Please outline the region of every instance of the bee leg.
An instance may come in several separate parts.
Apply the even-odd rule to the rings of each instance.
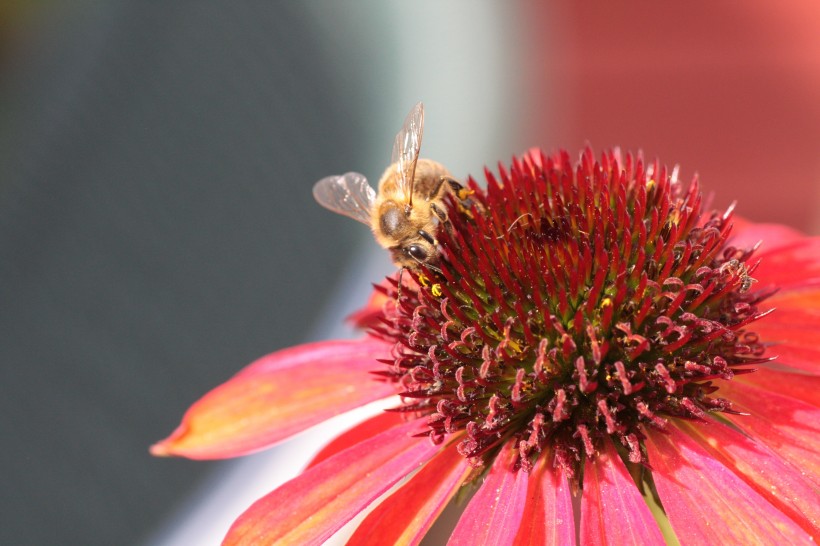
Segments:
[[[444,226],[448,233],[452,233],[453,231],[452,223],[449,220],[447,212],[443,209],[439,207],[434,203],[430,203],[431,209],[434,214],[438,219],[441,225]]]
[[[465,188],[454,178],[447,176],[440,176],[437,184],[431,194],[439,198],[445,188],[449,189],[459,200],[463,200],[474,192]]]
[[[478,202],[469,198],[476,192],[465,187],[454,178],[447,176],[440,176],[440,185],[435,191],[437,196],[441,185],[446,182],[450,190],[456,198],[457,204],[460,212],[469,218],[473,218],[470,208],[474,206],[480,211],[484,209]]]
[[[474,194],[474,191],[464,187],[460,182],[453,178],[448,176],[440,176],[441,182],[447,182],[447,183],[451,190],[460,201],[464,201],[468,199],[470,195]]]
[[[440,221],[443,225],[448,223],[448,217],[446,211],[437,206],[435,203],[431,203],[430,206],[432,211]]]
[[[449,176],[440,176],[439,181],[439,185],[440,185],[446,182],[450,189],[456,194],[460,191],[464,189],[460,182],[453,178]]]

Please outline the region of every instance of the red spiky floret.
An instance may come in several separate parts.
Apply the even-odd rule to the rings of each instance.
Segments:
[[[541,453],[555,457],[553,463],[575,474],[586,457],[594,457],[604,437],[611,437],[631,461],[647,463],[642,447],[644,426],[664,430],[667,417],[700,420],[709,412],[732,411],[730,402],[714,395],[720,382],[751,370],[748,366],[765,361],[763,346],[747,326],[762,315],[758,305],[769,293],[750,290],[754,265],[748,264],[754,249],[739,249],[728,245],[733,212],[702,214],[697,179],[685,187],[663,166],[613,152],[603,154],[597,162],[588,148],[574,165],[565,151],[549,157],[540,152],[531,153],[495,175],[486,170],[486,190],[469,179],[471,210],[451,200],[448,225],[438,235],[442,255],[437,268],[414,272],[419,287],[388,291],[396,304],[387,308],[375,333],[395,342],[394,359],[385,375],[402,385],[405,404],[397,410],[427,414],[428,433],[436,442],[460,432],[460,452],[479,465],[510,437],[518,441],[519,463],[528,468]]]

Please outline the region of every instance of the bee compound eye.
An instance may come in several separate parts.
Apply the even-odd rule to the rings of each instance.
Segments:
[[[400,215],[399,210],[395,207],[391,207],[383,211],[379,219],[380,228],[383,234],[389,237],[398,231],[400,223]]]
[[[427,259],[427,253],[421,246],[413,244],[406,248],[406,252],[413,258],[418,261],[422,262]]]

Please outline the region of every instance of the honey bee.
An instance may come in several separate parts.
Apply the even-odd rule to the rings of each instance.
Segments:
[[[749,275],[749,267],[744,263],[742,263],[736,259],[731,259],[720,266],[720,272],[726,274],[734,276],[739,280],[739,284],[738,293],[746,293],[757,280]]]
[[[323,178],[314,185],[313,194],[318,203],[331,211],[350,217],[370,227],[378,243],[390,252],[392,260],[398,267],[416,270],[422,265],[440,272],[436,265],[440,255],[436,234],[442,225],[449,225],[444,199],[449,194],[454,195],[462,204],[466,204],[470,191],[462,187],[442,164],[428,159],[419,159],[424,119],[423,105],[419,102],[411,109],[395,139],[391,164],[384,172],[378,184],[378,193],[369,185],[365,175],[353,172]]]

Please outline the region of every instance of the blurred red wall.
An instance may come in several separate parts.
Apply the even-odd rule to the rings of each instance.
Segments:
[[[715,192],[715,206],[722,207],[737,199],[739,213],[754,220],[784,223],[820,234],[820,2],[775,3],[755,0],[738,3],[565,2],[542,6],[539,16],[526,17],[547,53],[545,60],[528,64],[537,77],[554,95],[542,114],[549,129],[548,142],[572,149],[589,142],[597,149],[618,145],[625,149],[643,149],[647,157],[680,164],[685,179],[699,172],[705,190]]]

